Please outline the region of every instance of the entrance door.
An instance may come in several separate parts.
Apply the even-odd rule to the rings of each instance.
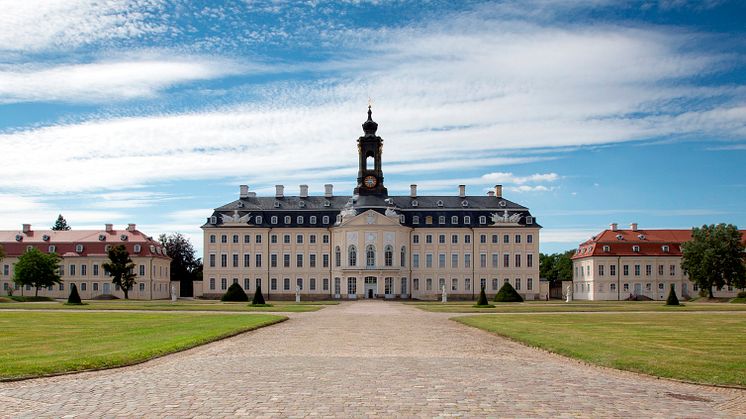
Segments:
[[[365,286],[364,292],[365,298],[377,298],[377,277],[368,276],[364,278],[364,288]]]
[[[634,283],[634,295],[637,296],[642,295],[641,286],[641,284],[640,283],[636,283],[635,285]]]

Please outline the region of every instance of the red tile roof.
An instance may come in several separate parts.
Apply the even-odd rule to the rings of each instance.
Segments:
[[[691,239],[691,230],[677,230],[669,229],[651,230],[645,229],[629,230],[617,229],[616,231],[607,229],[581,244],[572,258],[577,259],[594,256],[681,256],[681,245]],[[746,230],[739,230],[742,235],[742,242],[746,245]],[[635,245],[638,248],[636,252]]]
[[[99,256],[106,255],[106,246],[124,244],[131,256],[168,258],[161,244],[150,237],[137,230],[133,227],[132,229],[122,230],[71,230],[65,231],[43,230],[31,230],[27,232],[20,230],[0,231],[0,243],[3,247],[7,257],[19,256],[25,252],[28,246],[33,246],[44,252],[48,252],[50,244],[55,246],[55,252],[65,257],[86,256]],[[135,252],[134,246],[140,244],[140,252]],[[83,245],[82,251],[78,252],[77,245]]]

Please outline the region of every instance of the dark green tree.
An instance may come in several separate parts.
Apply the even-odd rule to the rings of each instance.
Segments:
[[[509,282],[505,282],[496,295],[494,301],[497,302],[523,302],[523,299]]]
[[[180,289],[185,293],[181,295],[192,295],[193,280],[201,280],[202,270],[202,263],[200,259],[195,257],[196,252],[189,239],[184,236],[180,233],[174,233],[169,235],[163,234],[159,237],[159,240],[166,250],[167,255],[171,258],[170,281],[180,281]]]
[[[481,288],[480,294],[477,303],[477,305],[484,306],[489,305],[489,303],[485,292],[485,288],[484,284]]]
[[[243,302],[248,301],[248,297],[242,287],[237,283],[233,283],[228,289],[224,295],[222,296],[221,301],[232,301]]]
[[[574,250],[569,250],[564,252],[551,254],[540,254],[539,258],[540,264],[540,277],[548,280],[551,282],[572,280],[572,262],[571,258],[574,254]]]
[[[262,305],[266,304],[266,303],[261,290],[261,284],[256,287],[255,293],[252,300],[252,305]]]
[[[18,258],[14,271],[14,276],[13,281],[20,286],[30,285],[36,289],[35,296],[38,296],[39,289],[43,287],[49,287],[62,282],[59,270],[60,257],[55,253],[46,254],[35,248],[31,248]]]
[[[666,305],[676,305],[676,306],[680,305],[680,304],[675,291],[675,286],[674,284],[670,284],[670,290],[669,294],[667,298]]]
[[[52,228],[52,230],[57,231],[67,231],[71,229],[68,225],[64,217],[60,214],[59,214],[57,219],[55,223]]]
[[[119,245],[111,248],[108,252],[109,262],[102,264],[103,268],[108,271],[112,279],[112,283],[119,286],[123,291],[126,300],[128,297],[128,293],[136,282],[135,281],[136,276],[134,273],[135,266],[130,257],[125,245]]]
[[[78,305],[82,304],[76,285],[73,283],[70,288],[70,294],[67,301],[67,304],[73,304]]]
[[[682,267],[688,275],[690,280],[702,289],[707,290],[709,298],[713,298],[713,288],[728,285],[738,288],[746,287],[746,268],[743,257],[744,253],[744,246],[741,235],[736,226],[723,224],[716,225],[704,225],[700,228],[692,228],[692,239],[682,245]]]

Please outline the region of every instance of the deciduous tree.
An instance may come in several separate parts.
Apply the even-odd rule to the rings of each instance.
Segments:
[[[172,259],[170,266],[170,281],[180,281],[181,289],[187,291],[187,295],[191,295],[189,290],[192,290],[192,281],[201,280],[202,261],[194,256],[197,254],[188,238],[179,233],[175,233],[170,235],[162,234],[159,238],[159,240],[166,250],[167,255]]]
[[[46,254],[35,248],[31,248],[19,257],[14,269],[14,274],[13,281],[20,286],[30,285],[36,289],[35,296],[38,296],[39,289],[43,287],[49,287],[62,282],[59,271],[60,257],[55,253]]]
[[[722,287],[726,285],[742,288],[746,285],[746,267],[744,263],[744,246],[741,235],[736,226],[723,224],[713,225],[692,228],[692,239],[682,245],[682,267],[688,275],[690,280],[702,289],[707,290],[709,298],[713,298],[713,287]]]
[[[108,252],[109,262],[102,264],[103,268],[107,270],[112,279],[112,283],[119,286],[123,291],[125,299],[128,299],[128,293],[135,283],[136,274],[134,272],[135,266],[130,257],[125,245],[119,245],[111,248]]]
[[[539,258],[540,264],[540,277],[549,280],[550,282],[561,281],[568,281],[572,280],[572,262],[571,258],[574,253],[574,250],[569,250],[564,252],[551,254],[540,254]]]

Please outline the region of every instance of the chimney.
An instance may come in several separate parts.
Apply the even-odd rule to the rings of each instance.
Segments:
[[[501,198],[502,196],[502,185],[495,185],[495,195],[497,198]]]
[[[495,196],[495,192],[491,190],[487,192],[488,197],[493,197]]]
[[[23,227],[23,233],[27,234],[31,232],[31,224],[23,224],[22,229]]]
[[[300,185],[300,197],[303,198],[307,198],[308,196],[308,185]]]
[[[276,185],[276,193],[275,197],[277,198],[281,198],[284,197],[284,186],[282,185]]]
[[[109,233],[113,232],[113,224],[105,224],[105,231]]]
[[[465,198],[466,196],[466,192],[465,190],[466,186],[464,185],[459,185],[459,197],[461,198]]]
[[[638,232],[638,223],[631,223],[630,226],[631,230],[636,232],[637,230]]]
[[[249,189],[248,185],[240,185],[240,193],[239,197],[242,199],[250,197],[249,196]]]
[[[611,223],[610,226],[610,230],[613,231],[617,231],[618,229],[618,224],[616,223]]]
[[[326,184],[324,185],[325,189],[325,196],[326,198],[330,198],[333,197],[333,184]]]
[[[128,232],[132,232],[136,231],[136,224],[132,223],[129,223],[127,229]]]
[[[410,197],[412,198],[416,198],[417,196],[417,186],[416,184],[412,184],[411,186],[410,184]]]

